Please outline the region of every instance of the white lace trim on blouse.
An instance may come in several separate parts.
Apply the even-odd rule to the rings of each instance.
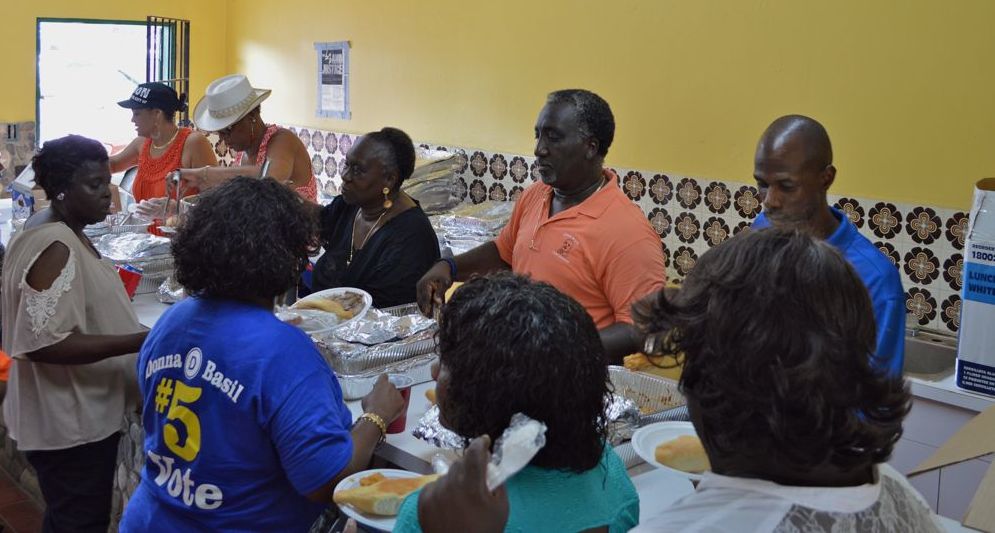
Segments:
[[[27,274],[43,251],[36,255],[25,270],[21,282],[21,288],[25,295],[26,311],[30,318],[32,332],[37,338],[45,328],[50,320],[56,313],[56,307],[62,294],[70,291],[76,272],[76,265],[74,252],[70,248],[68,259],[60,274],[48,289],[39,291],[30,286],[26,281]]]

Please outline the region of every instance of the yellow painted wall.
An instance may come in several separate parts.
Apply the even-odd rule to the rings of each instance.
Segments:
[[[211,80],[224,74],[226,66],[226,22],[227,4],[200,0],[139,1],[128,0],[3,0],[0,10],[0,31],[2,54],[0,61],[0,122],[35,121],[36,61],[36,18],[72,18],[134,20],[143,21],[150,15],[191,20],[191,93],[200,95]],[[108,95],[116,101],[128,95]],[[99,83],[99,80],[80,80],[81,83]]]
[[[256,85],[275,89],[263,112],[271,120],[360,133],[389,124],[405,128],[415,139],[530,154],[533,122],[548,90],[576,86],[593,89],[608,99],[617,115],[618,133],[608,161],[613,165],[751,182],[752,156],[757,137],[771,120],[787,112],[813,115],[826,125],[835,144],[839,177],[833,193],[967,208],[974,180],[995,174],[995,62],[994,2],[990,0],[841,0],[830,2],[807,0],[505,0],[494,2],[456,0],[382,1],[302,0],[297,1],[229,0],[228,70],[245,72]],[[351,40],[353,119],[348,121],[315,118],[315,41]]]

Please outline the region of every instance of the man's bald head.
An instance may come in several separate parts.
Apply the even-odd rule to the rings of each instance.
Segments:
[[[835,177],[836,170],[832,164],[833,157],[831,144],[825,128],[814,119],[799,115],[789,115],[778,118],[765,130],[758,143],[754,163],[754,176],[763,201],[765,214],[772,224],[780,227],[806,230],[824,237],[825,230],[833,225],[827,201],[827,192]]]
[[[757,155],[761,153],[761,148],[768,151],[775,150],[797,150],[801,153],[806,167],[821,170],[832,164],[833,157],[831,143],[827,132],[821,123],[809,117],[801,115],[786,115],[777,119],[768,126],[758,144]]]

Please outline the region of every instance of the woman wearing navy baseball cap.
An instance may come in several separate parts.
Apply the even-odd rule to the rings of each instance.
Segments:
[[[178,127],[175,122],[176,113],[184,111],[187,106],[186,95],[178,96],[175,90],[163,83],[153,82],[138,85],[130,98],[117,104],[132,111],[132,119],[138,136],[122,151],[110,157],[111,171],[116,172],[138,165],[138,172],[131,191],[136,201],[164,197],[166,193],[166,175],[175,169],[216,165],[217,161],[211,144],[204,135],[187,127]]]

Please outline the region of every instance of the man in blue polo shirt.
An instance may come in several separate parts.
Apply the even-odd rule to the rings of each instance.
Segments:
[[[790,115],[776,119],[764,132],[756,149],[754,175],[763,203],[763,211],[751,226],[756,229],[774,226],[783,229],[798,229],[823,239],[838,249],[854,268],[868,289],[872,301],[877,328],[877,351],[873,360],[877,366],[896,375],[901,374],[904,358],[905,297],[898,271],[888,258],[860,233],[848,217],[828,204],[827,193],[835,178],[836,170],[832,163],[832,148],[827,132],[819,122],[806,116]]]

